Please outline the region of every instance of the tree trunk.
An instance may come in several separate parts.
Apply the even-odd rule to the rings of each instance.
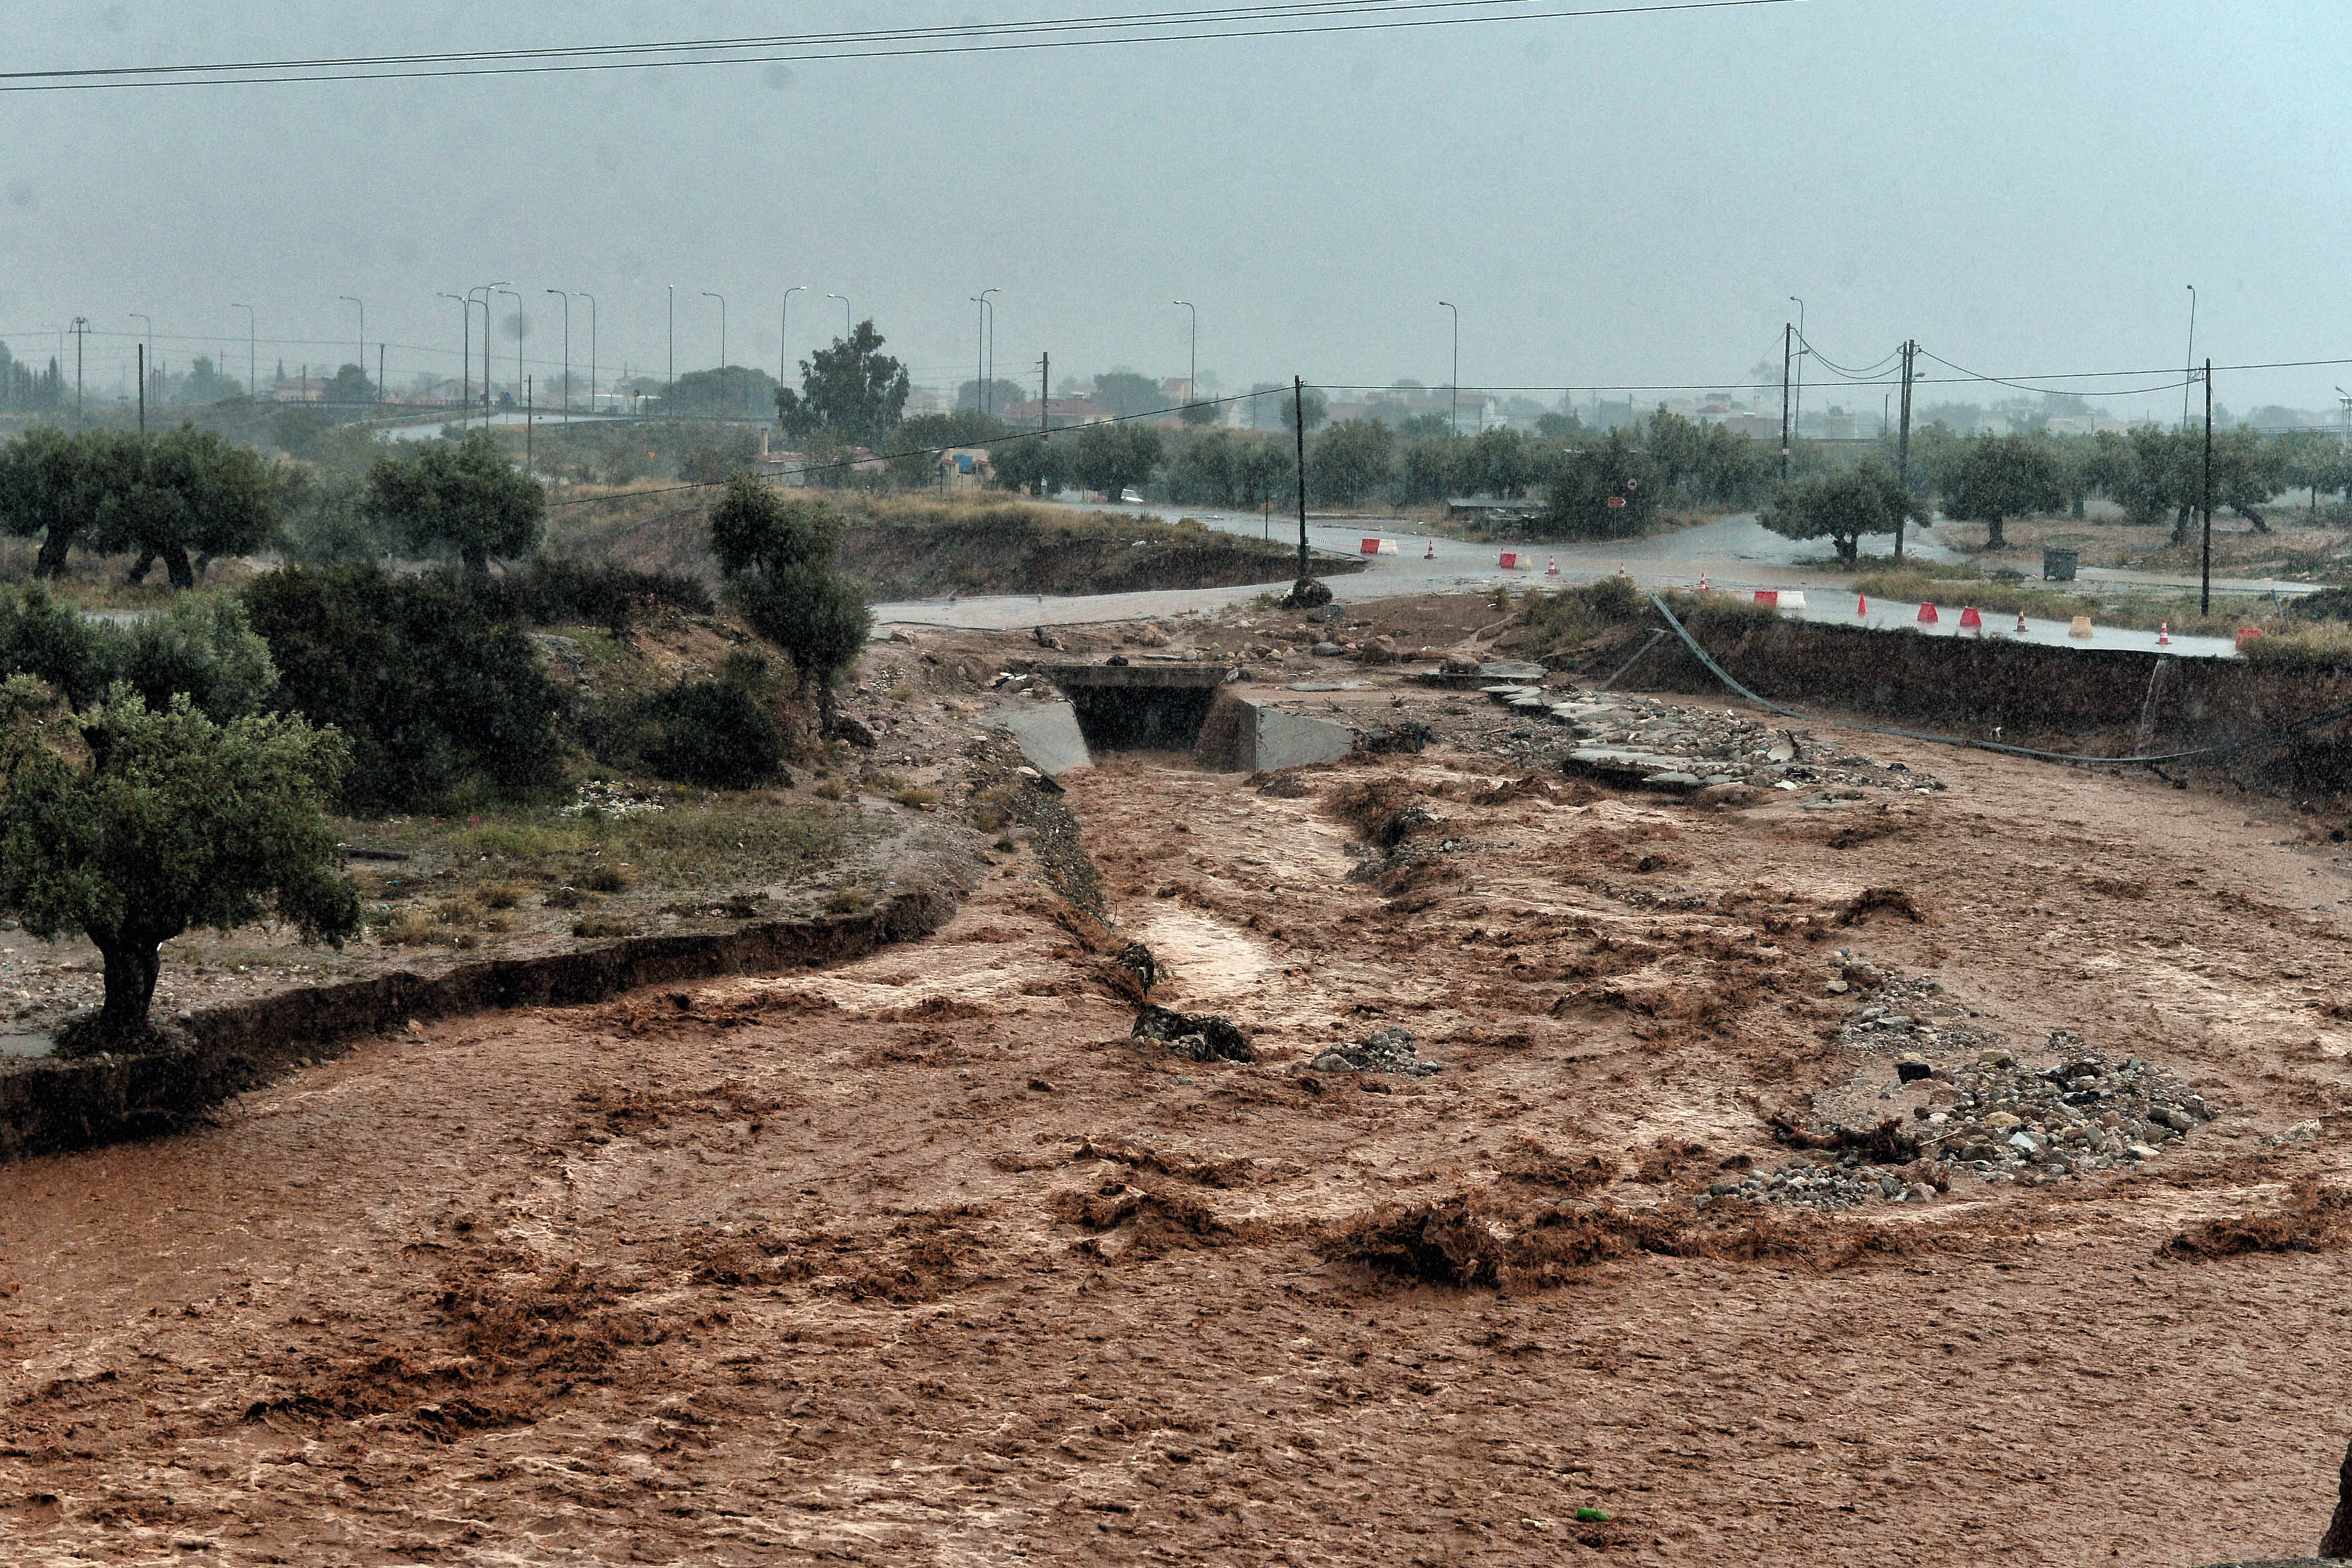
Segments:
[[[2257,510],[2251,508],[2241,507],[2236,509],[2240,516],[2245,519],[2252,526],[2254,531],[2261,534],[2268,534],[2270,531],[2265,521]]]
[[[143,549],[125,574],[125,585],[134,586],[142,584],[156,559],[156,552],[152,549]]]
[[[73,531],[61,523],[48,531],[37,555],[33,574],[36,578],[54,578],[63,574],[68,552],[73,542]]]
[[[2004,528],[2005,519],[1999,517],[1990,520],[1987,550],[1991,551],[2006,549]]]
[[[2178,509],[2170,543],[2174,548],[2184,546],[2188,541],[2191,510],[2185,506]]]
[[[160,971],[160,941],[142,936],[121,935],[100,938],[93,932],[93,940],[104,957],[104,1000],[100,1019],[100,1031],[109,1038],[130,1038],[143,1032]]]
[[[188,554],[184,547],[173,544],[163,552],[172,587],[181,590],[192,590],[194,586],[194,575]]]
[[[1833,544],[1840,560],[1849,565],[1853,564],[1858,556],[1859,536],[1833,536]]]
[[[461,563],[465,571],[469,576],[477,578],[487,578],[488,573],[488,559],[485,552],[469,549],[461,552]]]

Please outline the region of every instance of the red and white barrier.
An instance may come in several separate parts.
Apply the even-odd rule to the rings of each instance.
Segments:
[[[1961,630],[1981,630],[1982,624],[1979,611],[1972,606],[1964,606],[1960,616],[1958,626]]]
[[[1532,570],[1532,556],[1527,552],[1503,552],[1498,554],[1498,567],[1505,570]]]
[[[1754,594],[1754,602],[1759,605],[1777,607],[1781,597],[1778,590],[1757,590]]]
[[[1938,624],[1940,620],[1939,613],[1937,605],[1931,602],[1922,604],[1919,608],[1916,619],[1920,624],[1930,625]]]
[[[1781,590],[1778,595],[1778,606],[1784,610],[1804,610],[1808,608],[1805,594],[1801,591]]]

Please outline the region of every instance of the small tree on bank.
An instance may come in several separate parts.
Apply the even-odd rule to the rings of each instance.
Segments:
[[[455,552],[469,574],[487,576],[488,559],[526,557],[537,549],[544,531],[545,488],[509,460],[488,434],[477,431],[457,443],[440,441],[423,444],[412,454],[389,454],[377,459],[369,473],[362,511],[412,550]]]
[[[2019,434],[2002,437],[1979,436],[1959,444],[1940,483],[1945,514],[1957,520],[1982,521],[1988,525],[1988,550],[2005,549],[2005,520],[2054,510],[2065,504],[2065,495],[2057,464],[2044,441]]]
[[[1892,533],[1912,506],[1895,473],[1876,459],[1866,459],[1851,468],[1822,472],[1781,487],[1758,520],[1767,529],[1793,540],[1830,539],[1840,559],[1850,564],[1856,560],[1860,539],[1866,534]]]
[[[825,731],[833,731],[838,715],[833,689],[863,648],[873,622],[860,584],[837,568],[842,522],[836,513],[820,499],[782,494],[749,475],[732,479],[710,517],[712,548],[728,582],[728,594],[753,628],[789,655],[802,687],[816,698]]]
[[[214,723],[181,695],[159,711],[125,686],[77,720],[67,720],[41,683],[19,675],[0,684],[0,900],[36,937],[86,933],[104,957],[104,1005],[85,1045],[132,1043],[143,1036],[160,968],[160,945],[199,924],[225,931],[273,914],[293,925],[305,940],[336,943],[358,926],[359,898],[342,874],[342,855],[323,809],[348,762],[341,736],[279,714]]]

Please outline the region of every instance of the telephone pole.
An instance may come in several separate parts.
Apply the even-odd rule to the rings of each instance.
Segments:
[[[1907,340],[1903,346],[1900,424],[1898,438],[1898,475],[1906,502],[1906,509],[1896,519],[1895,545],[1895,554],[1899,559],[1903,554],[1910,492],[1908,487],[1908,447],[1913,405],[1913,385],[1916,350],[1916,341]]]
[[[2210,547],[2213,511],[2212,501],[2212,406],[2211,365],[2210,357],[2204,362],[2205,404],[2202,469],[2203,528],[2201,560],[2200,615],[2210,616]]]
[[[1298,575],[1301,584],[1307,581],[1309,560],[1307,518],[1307,487],[1304,455],[1303,378],[1294,375],[1294,420],[1297,472],[1297,498],[1299,531],[1298,554]]]
[[[1789,477],[1790,448],[1790,355],[1793,344],[1793,324],[1784,323],[1783,399],[1780,449],[1780,479],[1784,484]]]
[[[144,343],[134,344],[138,366],[138,430],[142,437],[146,431],[146,352]]]
[[[76,370],[76,425],[78,429],[86,427],[83,383],[84,342],[89,325],[86,316],[77,315],[71,318],[70,330],[75,337]]]

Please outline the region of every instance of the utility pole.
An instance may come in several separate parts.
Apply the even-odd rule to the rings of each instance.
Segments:
[[[975,410],[984,410],[986,385],[985,331],[987,311],[985,300],[977,295],[971,298],[976,306],[975,367]]]
[[[1790,357],[1793,347],[1793,323],[1784,323],[1783,402],[1781,424],[1780,461],[1780,479],[1784,484],[1789,477],[1790,448]]]
[[[1050,436],[1049,416],[1050,410],[1050,353],[1042,353],[1041,364],[1040,433],[1041,439],[1039,495],[1043,497],[1045,489],[1044,478],[1045,467],[1043,459],[1045,443]]]
[[[526,454],[525,473],[530,474],[533,465],[533,443],[535,415],[535,392],[532,376],[526,374],[524,378],[526,394]]]
[[[1298,552],[1298,578],[1301,583],[1307,581],[1309,558],[1307,517],[1307,487],[1304,454],[1303,378],[1294,375],[1294,419],[1297,479],[1297,495],[1299,532]]]
[[[137,364],[139,386],[138,391],[138,431],[143,436],[146,430],[146,358],[145,344],[140,343],[134,345]]]
[[[1797,323],[1796,338],[1801,345],[1795,349],[1795,385],[1794,412],[1791,424],[1791,433],[1795,438],[1801,439],[1801,380],[1802,360],[1810,350],[1805,332],[1805,303],[1801,297],[1790,296],[1790,300],[1800,305],[1800,312]]]
[[[249,305],[233,303],[230,308],[246,310],[248,314],[248,376],[246,391],[249,400],[257,401],[257,362],[255,346],[256,342],[253,308]]]
[[[2205,420],[2202,465],[2203,531],[2201,561],[2200,615],[2210,616],[2210,550],[2213,510],[2212,500],[2212,406],[2211,365],[2209,356],[2204,364],[2205,398]]]
[[[1908,448],[1912,413],[1914,373],[1916,351],[1916,342],[1907,340],[1903,346],[1903,375],[1901,392],[1900,429],[1898,438],[1898,477],[1906,501],[1906,510],[1896,518],[1895,553],[1898,560],[1903,553],[1909,495],[1908,479]]]
[[[77,315],[71,319],[70,327],[76,340],[76,424],[78,429],[86,427],[83,384],[84,344],[89,324],[86,317]]]
[[[666,285],[667,299],[668,344],[668,365],[667,383],[665,395],[666,416],[675,421],[676,412],[674,398],[675,383],[675,285]]]
[[[2189,386],[2195,376],[2194,331],[2198,300],[2196,287],[2191,284],[2185,286],[2191,297],[2189,321],[2188,350],[2185,360],[2184,395],[2182,426],[2184,431],[2188,428],[2190,410],[2189,400],[2191,395]]]
[[[1197,401],[1197,308],[1192,301],[1180,300],[1171,303],[1187,309],[1190,315],[1190,356],[1185,401],[1188,405]]]
[[[380,412],[385,391],[384,373],[386,343],[379,342],[379,370],[375,384],[375,402]]]
[[[985,309],[986,336],[985,367],[983,374],[983,384],[986,389],[982,401],[982,413],[992,416],[993,407],[992,397],[994,356],[993,304],[989,296],[1003,289],[999,285],[982,289],[981,297]]]

